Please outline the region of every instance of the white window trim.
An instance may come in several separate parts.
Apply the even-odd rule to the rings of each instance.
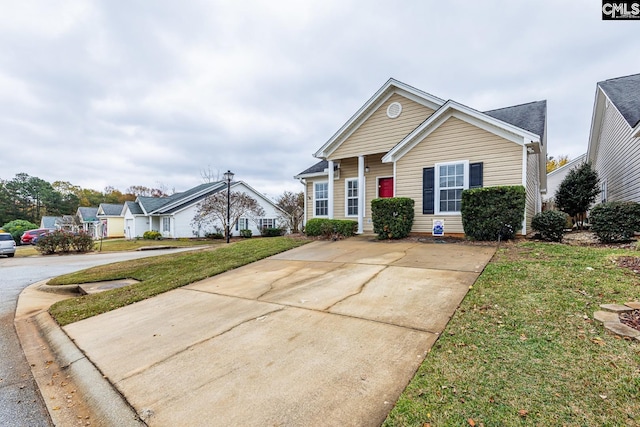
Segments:
[[[316,196],[316,185],[319,184],[326,184],[327,186],[327,199],[319,199],[322,200],[327,200],[327,204],[328,206],[329,204],[329,182],[327,181],[316,181],[314,182],[313,183],[313,208],[312,206],[313,217],[326,218],[330,217],[328,216],[330,215],[317,215],[316,212],[316,201],[318,200]],[[328,211],[329,205],[327,208]]]
[[[345,202],[344,207],[345,205],[345,217],[354,218],[358,217],[358,212],[355,213],[357,214],[348,214],[348,182],[352,182],[353,181],[358,182],[358,178],[354,178],[346,178],[345,181],[345,193],[344,191]],[[358,202],[360,199],[360,189],[358,185],[358,194],[355,198]],[[363,183],[363,188],[367,188],[364,182]],[[364,214],[367,210],[363,210],[363,216],[365,216]],[[358,206],[358,211],[360,208],[360,206]]]
[[[161,226],[162,233],[171,233],[171,217],[162,217]],[[165,220],[168,224],[168,230],[165,230]]]
[[[463,190],[469,189],[469,160],[461,160],[459,161],[446,162],[440,163],[436,163],[434,166],[435,171],[434,178],[434,214],[437,215],[460,216],[461,212],[456,212],[440,211],[440,167],[443,166],[462,164],[464,165],[464,175]]]
[[[380,180],[383,179],[392,179],[395,177],[391,176],[377,176],[376,179],[376,198],[380,198],[379,189],[380,191]],[[394,192],[393,197],[395,197],[395,179],[394,181],[393,190]]]

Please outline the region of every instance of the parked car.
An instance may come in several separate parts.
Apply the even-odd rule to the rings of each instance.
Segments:
[[[4,233],[0,233],[0,255],[5,255],[9,257],[14,257],[16,249],[16,244],[11,234],[2,232]]]
[[[51,231],[50,229],[35,229],[31,230],[28,230],[23,233],[20,240],[22,244],[34,244],[36,243],[32,240],[36,237]]]

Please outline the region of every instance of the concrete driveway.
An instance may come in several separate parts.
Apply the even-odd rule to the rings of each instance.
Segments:
[[[476,279],[495,251],[494,247],[410,242],[376,242],[363,237],[336,242],[316,242],[106,314],[69,325],[64,329],[150,426],[201,425],[283,426],[306,425],[379,426]]]

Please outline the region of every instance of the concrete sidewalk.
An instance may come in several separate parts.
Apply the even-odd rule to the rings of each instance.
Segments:
[[[128,403],[146,424],[154,426],[194,425],[304,425],[379,426],[476,279],[495,251],[494,247],[453,244],[429,244],[414,242],[378,242],[360,238],[336,242],[316,242],[123,308],[66,326],[64,332],[126,400],[123,415],[129,421]]]

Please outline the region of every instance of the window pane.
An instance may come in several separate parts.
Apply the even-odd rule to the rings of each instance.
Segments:
[[[461,163],[456,165],[456,174],[461,175],[464,173],[464,165]]]
[[[464,184],[464,177],[462,176],[456,176],[456,179],[455,186],[463,186]]]

